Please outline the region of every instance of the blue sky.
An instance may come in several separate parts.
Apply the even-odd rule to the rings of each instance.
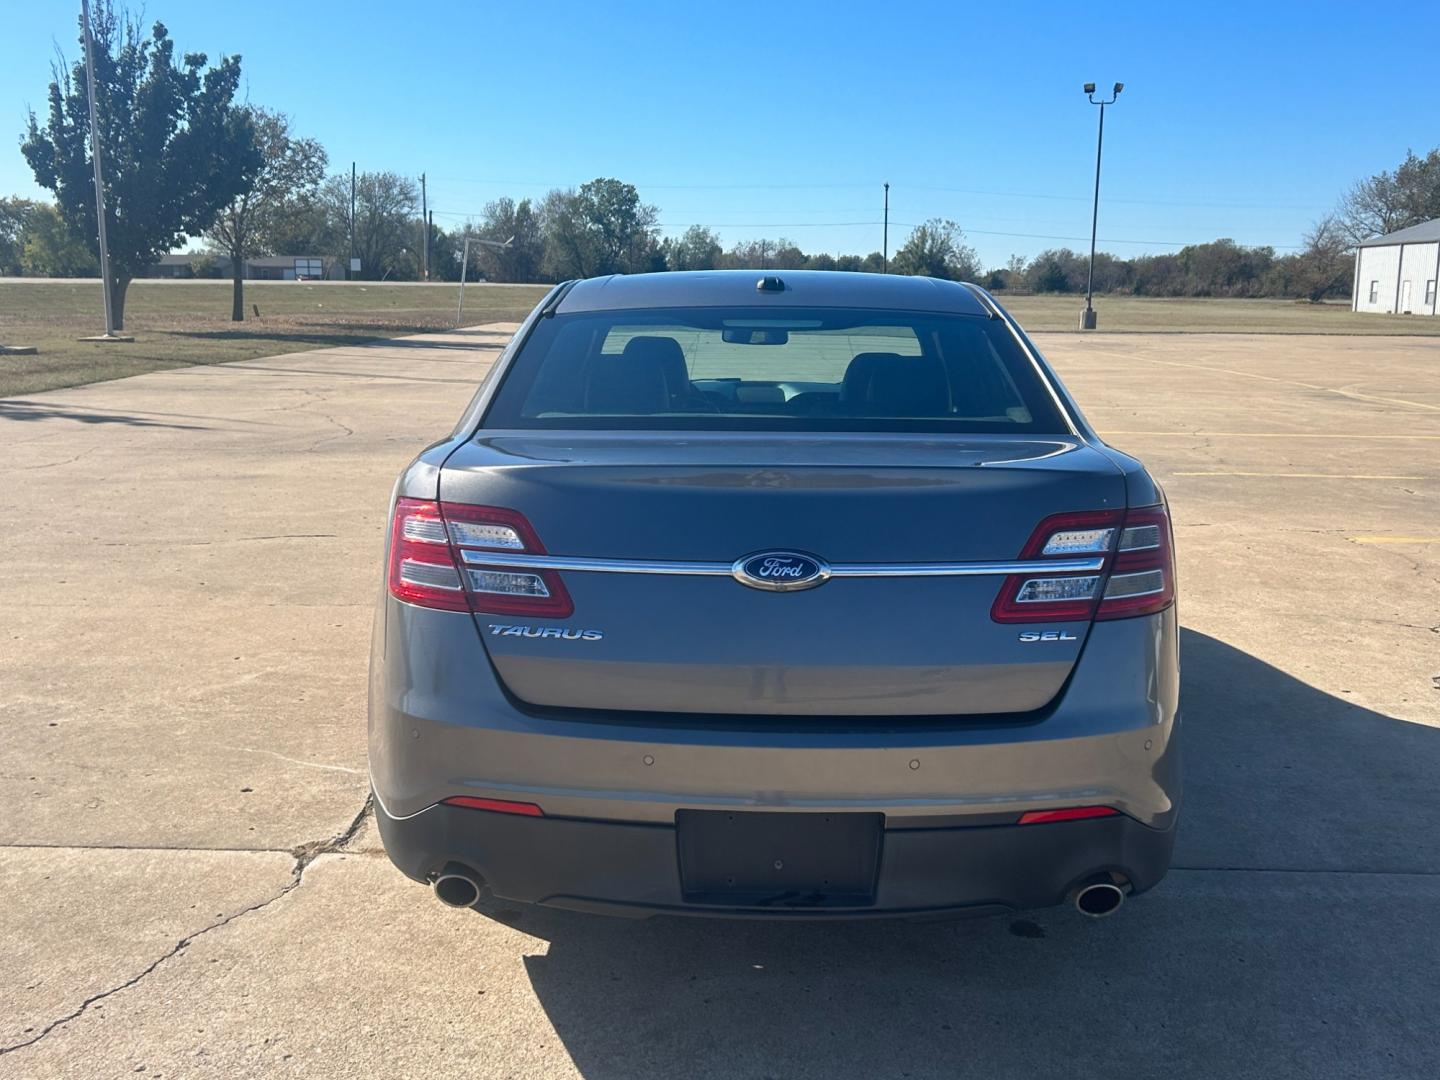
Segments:
[[[298,131],[322,139],[336,172],[358,167],[427,175],[437,223],[458,224],[498,195],[533,196],[602,175],[635,182],[671,233],[697,222],[716,227],[725,241],[784,234],[808,251],[866,252],[880,247],[881,183],[891,182],[892,251],[912,224],[936,215],[956,219],[989,265],[1061,244],[1084,248],[1088,237],[1096,116],[1079,89],[1085,81],[1127,84],[1118,105],[1107,111],[1100,246],[1127,255],[1227,236],[1244,243],[1292,245],[1352,181],[1440,143],[1434,78],[1421,97],[1403,71],[1440,37],[1440,5],[1411,4],[1401,16],[1336,4],[1116,4],[812,3],[805,0],[716,4],[552,1],[543,5],[246,0],[244,4],[147,0],[145,17],[166,22],[181,50],[242,54],[249,100],[290,113]],[[54,48],[74,57],[78,0],[7,3],[0,43],[0,122],[16,147],[28,106],[43,108]],[[0,152],[0,193],[38,194],[18,148]]]

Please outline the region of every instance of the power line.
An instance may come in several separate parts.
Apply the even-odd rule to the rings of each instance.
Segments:
[[[884,224],[879,219],[854,221],[804,222],[725,222],[700,223],[691,221],[657,223],[661,229],[680,230],[699,223],[708,228],[741,228],[776,229],[878,227]],[[1089,237],[1057,234],[1043,234],[962,228],[962,232],[967,235],[1074,242],[1088,242]],[[1217,237],[1206,240],[1187,240],[1116,238],[1099,238],[1102,243],[1164,247],[1184,247],[1213,242]],[[445,217],[471,219],[482,216],[479,212],[437,211],[431,213]],[[1264,246],[1282,250],[1300,250],[1304,245],[1294,244],[1248,244],[1254,247]],[[892,220],[890,224],[905,228],[916,228],[918,223]]]
[[[723,190],[727,191],[770,190],[869,190],[877,185],[869,183],[732,184],[667,184],[635,183],[638,190]],[[1166,199],[1107,197],[1107,202],[1168,207],[1225,209],[1285,209],[1317,212],[1321,209],[1313,204],[1287,203],[1170,200]],[[1091,196],[1050,192],[1012,191],[967,188],[942,185],[893,182],[894,188],[921,191],[931,191],[997,198],[1012,198],[1088,202]],[[436,177],[444,182],[499,186],[562,187],[574,186],[537,180],[473,178],[463,177]]]

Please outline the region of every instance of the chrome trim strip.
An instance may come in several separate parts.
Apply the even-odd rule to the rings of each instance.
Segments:
[[[732,576],[733,564],[723,563],[584,558],[549,555],[527,555],[462,549],[460,553],[465,565],[567,571],[695,576]],[[830,577],[904,577],[993,576],[1045,573],[1094,573],[1102,570],[1105,564],[1104,557],[1090,558],[989,562],[830,564]]]
[[[694,562],[634,560],[512,554],[501,551],[482,551],[470,549],[460,549],[462,559],[467,565],[595,572],[658,574],[700,576],[731,576],[733,564]]]

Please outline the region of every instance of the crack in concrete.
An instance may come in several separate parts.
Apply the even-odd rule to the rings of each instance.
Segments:
[[[364,775],[364,770],[338,765],[313,762],[292,758],[271,750],[241,747],[216,744],[218,748],[240,752],[270,756],[280,761],[295,765],[314,769],[338,772],[355,775]]]
[[[118,984],[88,997],[72,1011],[49,1022],[39,1032],[24,1040],[0,1048],[0,1057],[35,1045],[55,1031],[84,1015],[92,1006],[136,985],[198,939],[247,915],[266,908],[287,896],[302,884],[306,868],[323,855],[340,852],[355,838],[371,810],[372,796],[367,796],[360,810],[343,831],[327,839],[305,842],[289,852],[295,860],[291,878],[275,895],[250,905],[179,939],[173,946],[133,976]]]
[[[62,460],[34,465],[22,466],[17,467],[18,471],[32,471],[57,467],[73,463],[95,452],[100,447],[92,447],[73,456]]]

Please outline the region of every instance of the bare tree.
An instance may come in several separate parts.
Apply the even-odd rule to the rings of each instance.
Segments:
[[[1319,303],[1328,295],[1346,292],[1350,284],[1353,262],[1351,254],[1352,247],[1345,227],[1335,215],[1328,215],[1313,225],[1304,237],[1304,248],[1296,259],[1294,288],[1313,303]]]
[[[1411,151],[1395,172],[1385,171],[1355,183],[1342,199],[1336,215],[1336,224],[1353,245],[1373,237],[1390,233],[1440,216],[1440,148],[1422,157]]]

